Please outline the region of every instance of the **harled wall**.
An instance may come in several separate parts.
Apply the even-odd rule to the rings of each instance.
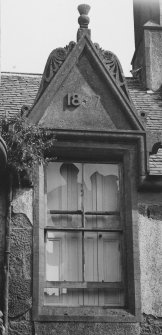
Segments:
[[[13,200],[11,230],[11,245],[10,266],[9,307],[9,334],[16,335],[22,334],[25,335],[34,335],[32,334],[42,335],[46,334],[51,335],[65,334],[72,335],[91,335],[92,333],[98,335],[117,335],[162,334],[162,326],[161,322],[162,314],[162,224],[162,194],[151,194],[141,193],[139,196],[139,218],[138,222],[140,253],[141,279],[141,289],[142,311],[144,317],[141,325],[128,323],[108,323],[60,322],[35,322],[35,325],[32,321],[32,254],[33,248],[32,244],[33,238],[32,234],[33,228],[32,198],[33,190],[25,189],[17,192]],[[2,266],[2,258],[4,242],[4,232],[2,232],[4,225],[3,205],[4,203],[1,196],[1,204],[0,209],[3,217],[0,232],[1,246],[0,261]]]

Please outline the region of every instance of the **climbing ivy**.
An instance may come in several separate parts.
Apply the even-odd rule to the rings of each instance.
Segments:
[[[26,175],[30,176],[34,165],[38,163],[41,164],[45,164],[49,160],[46,154],[54,144],[55,139],[54,135],[49,134],[47,131],[32,123],[24,116],[17,115],[13,118],[5,117],[1,119],[1,135],[6,143],[7,147],[7,157],[8,155],[7,164],[8,170],[12,175],[20,180],[22,176]]]

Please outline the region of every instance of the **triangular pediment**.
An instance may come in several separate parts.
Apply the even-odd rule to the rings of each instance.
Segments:
[[[76,45],[71,48],[73,50],[66,49],[66,58],[63,63],[57,61],[54,65],[54,69],[58,64],[58,68],[53,75],[51,70],[52,62],[52,56],[47,63],[40,88],[34,105],[29,114],[29,118],[43,127],[54,129],[63,129],[68,130],[73,129],[77,130],[81,129],[86,130],[113,130],[117,129],[122,130],[144,130],[143,126],[136,113],[128,93],[122,71],[116,57],[111,53],[104,54],[103,50],[91,42],[89,37],[85,34]],[[45,80],[47,77],[47,69],[50,80]]]

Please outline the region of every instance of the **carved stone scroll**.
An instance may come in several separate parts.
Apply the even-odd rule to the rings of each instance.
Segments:
[[[51,81],[54,76],[55,76],[57,72],[64,62],[67,57],[74,47],[75,46],[75,42],[70,42],[69,45],[63,48],[57,48],[52,51],[49,56],[45,67],[40,85],[34,104],[38,101],[40,97],[43,93]]]
[[[125,95],[126,95],[129,100],[131,100],[130,99],[126,83],[124,75],[122,69],[121,65],[117,57],[112,52],[103,50],[99,45],[100,44],[95,43],[94,45],[97,51],[100,58],[112,76],[116,83],[122,90],[124,94]]]
[[[64,48],[58,48],[53,50],[49,56],[45,67],[40,86],[34,104],[34,106],[51,81],[70,53],[74,47],[75,46],[75,42],[70,42],[69,45]],[[127,97],[130,101],[130,99],[125,79],[122,69],[122,68],[118,59],[112,52],[103,50],[96,42],[94,46],[101,60],[104,64],[108,70],[118,86],[119,87],[121,88],[123,92]]]

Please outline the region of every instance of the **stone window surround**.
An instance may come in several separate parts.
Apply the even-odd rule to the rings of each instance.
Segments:
[[[126,252],[126,278],[127,284],[126,291],[126,307],[118,309],[114,308],[96,307],[76,307],[44,306],[43,303],[44,296],[43,292],[44,288],[44,225],[45,219],[44,196],[44,171],[43,167],[39,167],[35,172],[34,193],[34,237],[33,284],[33,321],[59,321],[98,322],[135,322],[140,321],[141,310],[140,297],[140,278],[139,255],[137,224],[137,204],[138,152],[138,147],[136,141],[122,141],[118,139],[110,143],[109,139],[106,140],[101,137],[95,141],[90,138],[85,139],[83,134],[82,142],[79,137],[68,141],[63,140],[56,142],[55,153],[60,161],[72,160],[107,163],[122,163],[123,167],[124,191],[123,191],[125,206],[124,212],[125,222],[124,232],[125,236]]]

